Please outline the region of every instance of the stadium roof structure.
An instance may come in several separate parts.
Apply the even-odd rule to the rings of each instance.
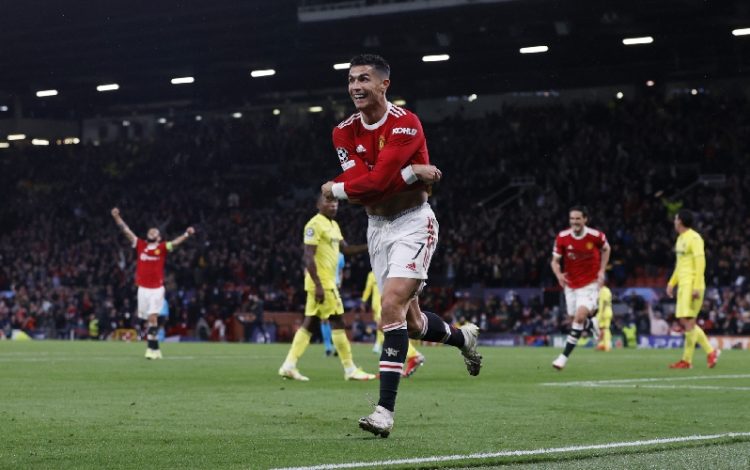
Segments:
[[[29,0],[8,3],[0,21],[0,104],[23,109],[23,115],[83,117],[119,109],[146,109],[163,105],[217,107],[248,103],[273,105],[322,97],[343,98],[347,70],[335,70],[332,64],[345,63],[357,52],[381,53],[393,66],[394,92],[406,97],[426,97],[473,93],[534,90],[654,81],[699,80],[747,75],[750,62],[750,36],[734,35],[733,30],[750,27],[750,2],[739,0],[708,2],[701,0],[479,0],[319,1],[201,0],[121,0],[66,2]],[[346,18],[305,17],[305,11],[348,7]],[[423,56],[448,54],[448,61],[424,62]],[[172,78],[194,77],[193,82],[174,86]],[[391,4],[386,12],[372,10],[372,4]],[[254,79],[252,70],[274,70]],[[648,38],[627,46],[623,39]],[[57,94],[37,96],[41,90],[57,90]],[[96,91],[100,85],[110,85],[110,91]]]

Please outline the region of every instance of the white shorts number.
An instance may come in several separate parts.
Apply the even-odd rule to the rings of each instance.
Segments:
[[[426,203],[417,209],[392,220],[386,220],[376,217],[371,217],[368,224],[367,237],[371,263],[380,291],[382,292],[386,278],[409,278],[426,280],[431,260],[437,245],[439,232],[439,225],[429,204]]]

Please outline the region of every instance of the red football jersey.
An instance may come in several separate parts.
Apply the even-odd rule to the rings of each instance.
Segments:
[[[163,286],[164,280],[164,270],[167,253],[167,246],[165,242],[161,242],[154,246],[139,238],[137,239],[135,248],[137,253],[136,274],[136,284],[141,287],[152,288],[158,288]]]
[[[426,187],[421,181],[408,185],[399,172],[405,167],[412,164],[429,164],[429,156],[425,138],[421,123],[415,114],[388,102],[388,110],[380,121],[371,125],[364,123],[359,112],[354,114],[333,129],[333,144],[343,171],[335,180],[344,183],[344,190],[349,199],[364,204],[376,203],[404,190]]]
[[[572,229],[563,230],[557,235],[552,255],[564,258],[564,271],[567,275],[568,281],[568,286],[575,289],[585,286],[597,280],[601,259],[601,249],[608,244],[604,233],[592,228],[584,227],[583,234],[579,237],[575,236]]]

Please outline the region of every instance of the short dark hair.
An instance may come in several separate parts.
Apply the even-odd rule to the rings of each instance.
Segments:
[[[569,213],[575,211],[582,212],[580,213],[584,216],[582,217],[588,218],[588,210],[586,206],[582,205],[575,205],[571,207],[570,206]]]
[[[694,223],[694,215],[692,211],[688,209],[684,208],[678,211],[677,216],[681,222],[684,227],[688,228],[692,228]]]
[[[350,67],[357,66],[369,65],[387,78],[390,76],[390,66],[384,58],[375,54],[360,54],[353,57],[350,61]]]

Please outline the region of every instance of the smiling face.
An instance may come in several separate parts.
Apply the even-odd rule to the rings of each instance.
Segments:
[[[571,229],[577,234],[580,234],[584,227],[586,223],[587,219],[581,211],[575,210],[569,211],[569,221]]]
[[[391,80],[371,65],[355,65],[350,68],[348,79],[348,90],[350,95],[357,110],[365,112],[376,108],[380,106],[385,106],[386,101],[385,94]]]

